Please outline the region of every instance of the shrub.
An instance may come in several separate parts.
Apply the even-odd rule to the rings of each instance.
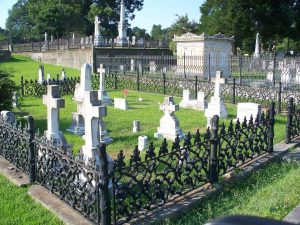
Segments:
[[[0,111],[5,110],[10,110],[12,109],[13,99],[13,92],[17,90],[17,86],[16,86],[15,82],[10,79],[12,75],[11,73],[0,68]]]

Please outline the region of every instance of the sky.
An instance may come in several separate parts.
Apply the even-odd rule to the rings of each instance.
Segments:
[[[190,20],[194,20],[198,23],[200,18],[200,13],[199,9],[200,5],[205,1],[203,0],[144,0],[144,5],[142,11],[136,11],[135,14],[136,15],[135,19],[129,22],[132,28],[136,26],[143,28],[150,32],[153,24],[161,24],[163,28],[169,27],[176,19],[176,14],[181,16],[187,14]],[[5,22],[8,16],[8,11],[18,0],[0,0],[0,27],[5,28]]]

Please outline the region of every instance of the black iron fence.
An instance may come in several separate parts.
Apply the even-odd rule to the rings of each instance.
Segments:
[[[157,150],[151,142],[145,155],[141,156],[136,146],[130,159],[126,160],[121,150],[114,164],[113,170],[109,172],[105,145],[101,145],[98,150],[100,162],[100,167],[95,169],[95,157],[87,162],[82,161],[84,156],[80,153],[75,157],[70,147],[57,146],[53,142],[34,132],[34,125],[33,118],[29,117],[26,126],[18,126],[4,118],[0,117],[0,154],[16,165],[20,169],[28,174],[32,183],[37,182],[48,189],[94,223],[106,225],[111,223],[120,224],[140,215],[205,184],[217,182],[219,177],[263,154],[272,153],[273,149],[274,127],[274,103],[272,103],[266,115],[247,121],[232,123],[226,129],[223,123],[220,127],[218,116],[213,117],[211,129],[202,135],[197,131],[195,135],[188,134],[181,143],[178,137],[170,148],[165,139]]]
[[[287,109],[287,118],[286,131],[286,135],[285,142],[287,143],[291,143],[291,141],[295,138],[299,137],[300,133],[300,113],[299,102],[296,103],[293,97],[290,97],[289,100]]]

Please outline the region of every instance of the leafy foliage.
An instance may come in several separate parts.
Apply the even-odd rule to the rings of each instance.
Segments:
[[[1,69],[0,70],[0,94],[1,92],[0,99],[0,111],[5,110],[9,110],[12,108],[13,98],[13,92],[17,90],[17,88],[15,82],[10,79],[11,75],[10,73]]]

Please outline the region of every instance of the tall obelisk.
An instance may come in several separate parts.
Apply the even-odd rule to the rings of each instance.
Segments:
[[[257,33],[256,36],[256,41],[255,48],[254,57],[259,58],[260,56],[260,40],[259,33]]]
[[[125,19],[125,7],[124,0],[121,0],[120,15],[120,22],[118,24],[118,33],[117,42],[117,46],[121,47],[125,47],[128,46],[127,35],[127,21]]]

